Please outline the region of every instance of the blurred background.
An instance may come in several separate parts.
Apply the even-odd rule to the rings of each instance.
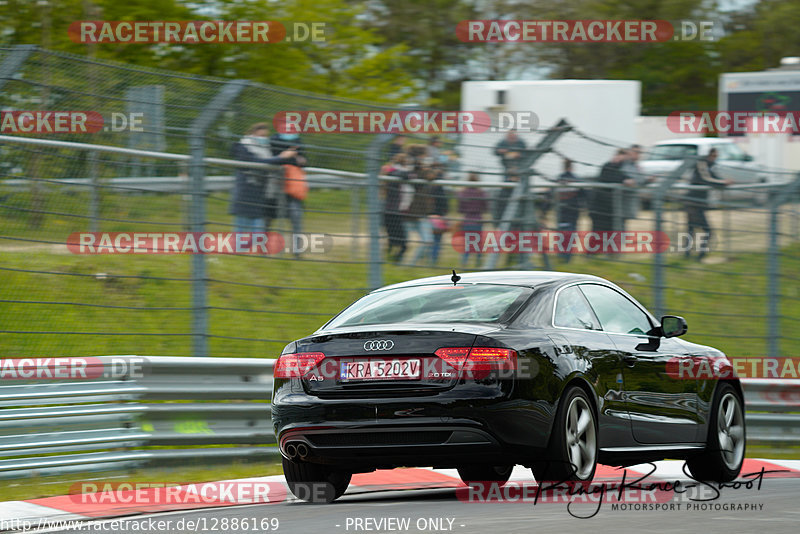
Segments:
[[[305,202],[304,231],[332,234],[335,244],[329,253],[262,257],[204,256],[202,274],[189,255],[72,255],[63,246],[70,233],[84,231],[234,231],[229,204],[236,168],[205,163],[200,183],[189,178],[193,145],[207,157],[226,158],[251,124],[270,121],[277,112],[295,110],[440,109],[486,112],[495,123],[499,113],[529,111],[538,117],[538,130],[517,132],[526,149],[533,149],[562,118],[570,126],[523,170],[530,175],[529,197],[536,211],[520,215],[531,228],[558,229],[558,200],[574,197],[554,190],[567,157],[577,180],[592,182],[617,149],[642,144],[639,175],[665,177],[684,156],[703,156],[706,150],[692,140],[704,134],[677,134],[667,129],[666,114],[683,110],[753,109],[760,95],[780,96],[785,109],[796,109],[800,97],[799,38],[790,21],[800,18],[800,7],[793,1],[705,2],[493,2],[443,0],[434,2],[256,1],[191,1],[9,0],[0,2],[2,110],[93,110],[108,118],[113,113],[140,114],[143,131],[102,131],[92,134],[24,135],[25,143],[0,140],[0,341],[1,354],[146,354],[274,357],[287,341],[308,333],[374,285],[448,271],[461,263],[446,231],[435,266],[413,252],[420,244],[416,231],[407,232],[407,254],[397,262],[386,261],[385,182],[374,199],[380,228],[369,220],[367,176],[373,134],[309,134],[302,137],[312,190]],[[549,268],[583,270],[613,279],[658,312],[686,314],[695,340],[755,356],[769,350],[770,336],[778,335],[786,350],[797,345],[796,243],[798,231],[796,199],[779,186],[791,182],[800,166],[795,134],[751,134],[726,139],[716,169],[745,188],[761,183],[775,188],[710,194],[714,252],[698,263],[678,253],[663,255],[659,274],[652,256],[549,258]],[[540,18],[705,20],[714,22],[714,40],[655,43],[463,43],[453,30],[460,20],[498,18]],[[68,38],[69,24],[82,20],[275,20],[325,24],[325,41],[263,44],[81,44]],[[504,133],[445,134],[433,148],[431,136],[411,136],[397,142],[415,167],[438,165],[438,180],[465,182],[468,172],[477,172],[491,204],[509,178],[495,150]],[[672,188],[663,199],[662,223],[675,242],[686,229],[685,190]],[[642,189],[635,213],[618,213],[629,229],[655,230],[652,191]],[[459,186],[444,185],[443,217],[454,227],[464,216],[458,209]],[[579,231],[591,229],[591,190],[579,202]],[[487,229],[499,228],[504,214],[496,202],[482,213]],[[284,205],[271,229],[290,230]],[[770,224],[770,189],[779,199],[775,224]],[[233,80],[241,80],[225,103],[215,100]],[[389,146],[372,155],[383,166],[395,151]],[[382,253],[370,256],[370,233],[378,233]],[[500,267],[517,265],[517,256],[499,261]],[[691,140],[652,151],[654,144]],[[37,138],[83,146],[36,143]],[[740,79],[762,83],[750,90]],[[778,248],[767,255],[773,234]],[[92,150],[91,144],[120,149]]]

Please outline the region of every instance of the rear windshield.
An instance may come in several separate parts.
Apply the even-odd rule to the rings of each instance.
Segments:
[[[328,323],[324,328],[332,328],[376,324],[409,323],[497,323],[506,321],[517,311],[531,293],[531,288],[503,285],[477,284],[463,286],[441,285],[416,286],[387,290],[367,295],[353,304]]]

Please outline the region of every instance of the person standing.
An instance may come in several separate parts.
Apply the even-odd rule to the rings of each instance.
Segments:
[[[614,231],[614,203],[615,189],[611,188],[602,187],[595,190],[590,205],[590,214],[592,221],[592,230],[596,232]],[[627,157],[627,151],[624,149],[619,149],[614,155],[611,160],[602,167],[598,181],[603,183],[612,184],[621,184],[627,179],[622,169],[622,165]]]
[[[508,132],[504,138],[495,146],[495,154],[500,158],[505,171],[507,180],[510,175],[518,175],[521,171],[522,156],[526,148],[526,143],[521,139],[514,130]]]
[[[270,146],[273,155],[284,150],[292,150],[297,154],[294,162],[284,167],[284,192],[288,217],[291,223],[293,233],[298,234],[302,233],[303,204],[308,192],[308,186],[304,169],[307,161],[299,134],[284,132],[279,132],[270,137]]]
[[[236,170],[234,188],[229,211],[234,217],[235,232],[265,232],[268,224],[265,217],[268,208],[266,191],[269,183],[275,181],[269,170],[246,168],[240,168]],[[286,164],[295,164],[297,152],[292,150],[283,150],[276,157],[270,153],[268,136],[269,132],[267,123],[256,123],[251,126],[246,133],[232,148],[232,156],[235,160],[279,165]]]
[[[431,249],[431,264],[436,266],[441,249],[441,244],[444,234],[449,230],[449,224],[447,218],[449,211],[449,198],[446,189],[440,184],[436,182],[444,177],[444,170],[442,165],[434,165],[433,169],[434,175],[434,181],[431,186],[431,194],[433,198],[433,212],[431,216],[431,221],[433,232],[433,241]]]
[[[629,187],[623,193],[623,212],[622,216],[623,220],[623,227],[628,219],[637,219],[641,206],[640,189],[655,180],[655,178],[646,176],[638,164],[642,150],[640,145],[634,144],[628,149],[626,159],[622,165],[622,171],[627,177],[622,183]]]
[[[581,208],[584,199],[584,189],[569,186],[575,184],[578,180],[572,171],[572,161],[569,159],[564,159],[563,164],[563,171],[558,178],[558,183],[562,186],[557,191],[559,206],[557,221],[557,230],[560,232],[576,232]],[[571,258],[571,253],[564,253],[562,256],[567,264]],[[565,243],[569,240],[565,237]]]
[[[488,210],[488,197],[485,191],[477,186],[479,179],[479,175],[475,172],[471,172],[468,177],[468,181],[471,185],[461,190],[458,195],[458,212],[462,215],[463,219],[461,228],[464,233],[481,233],[483,225],[483,214]],[[470,253],[466,248],[462,257],[462,266],[466,268],[469,262]],[[476,267],[479,266],[480,258],[480,254],[473,252],[476,260]]]
[[[424,182],[416,185],[412,201],[406,214],[407,235],[411,235],[412,231],[418,234],[419,244],[410,263],[416,265],[424,257],[430,257],[433,240],[433,229],[430,217],[433,213],[434,207],[434,202],[431,183],[435,176],[434,169],[424,165],[420,170],[420,177]]]
[[[495,155],[499,156],[504,169],[504,182],[518,182],[520,174],[522,171],[522,156],[526,148],[524,141],[513,130],[508,132],[504,138],[495,146]],[[495,197],[493,213],[495,221],[495,226],[501,224],[508,201],[512,197],[514,188],[500,188]]]
[[[411,168],[408,164],[408,156],[404,153],[400,152],[393,157],[391,162],[385,165],[381,170],[381,174],[396,177],[400,180],[387,182],[384,186],[384,212],[383,221],[388,237],[387,258],[394,263],[400,263],[406,251],[407,235],[404,223],[403,214],[409,207],[413,196],[413,187],[408,182]]]
[[[704,235],[706,244],[710,243],[712,229],[707,219],[706,212],[708,205],[708,189],[690,189],[686,197],[687,201],[688,234],[692,237],[692,241],[699,244],[704,242],[700,240],[700,235]],[[714,172],[713,167],[718,156],[717,148],[711,148],[707,156],[698,160],[695,166],[690,185],[703,186],[725,187],[734,183],[732,179],[722,179]],[[708,251],[707,246],[699,250],[698,260],[702,260]],[[691,257],[691,246],[685,252],[685,258]]]

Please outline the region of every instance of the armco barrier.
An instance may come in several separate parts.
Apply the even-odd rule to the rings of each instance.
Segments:
[[[88,363],[87,379],[40,378],[36,379],[14,379],[6,370],[0,383],[0,478],[7,478],[136,467],[159,461],[204,458],[274,457],[277,453],[270,417],[273,359],[112,356],[85,358]],[[797,445],[800,441],[800,380],[743,379],[747,408],[748,440],[758,443]]]
[[[773,446],[800,444],[800,380],[790,379],[742,379],[747,411],[746,417],[748,441]]]
[[[134,467],[156,461],[186,458],[236,458],[276,455],[270,417],[273,359],[105,356],[88,359],[87,378],[65,378],[13,379],[5,372],[0,383],[0,478]],[[236,445],[232,447],[201,447],[205,445]]]

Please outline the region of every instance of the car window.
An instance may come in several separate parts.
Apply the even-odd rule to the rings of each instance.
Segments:
[[[652,147],[647,154],[646,160],[682,160],[689,156],[693,156],[697,155],[697,145],[679,144],[672,144],[670,145],[660,145]]]
[[[444,323],[467,322],[494,323],[509,319],[524,303],[532,292],[532,288],[494,284],[477,284],[462,286],[448,286],[436,285],[414,286],[381,291],[367,295],[350,306],[329,322],[325,328],[333,328],[371,324],[410,323]]]
[[[582,293],[577,286],[572,286],[562,290],[558,295],[554,313],[554,326],[583,329],[600,329],[598,322]]]
[[[745,159],[745,153],[736,145],[732,143],[724,143],[715,145],[719,153],[719,157],[724,160],[741,161]]]
[[[600,322],[603,330],[612,333],[637,334],[645,334],[651,330],[652,326],[647,315],[627,298],[620,293],[606,286],[595,284],[582,284],[580,287]]]

